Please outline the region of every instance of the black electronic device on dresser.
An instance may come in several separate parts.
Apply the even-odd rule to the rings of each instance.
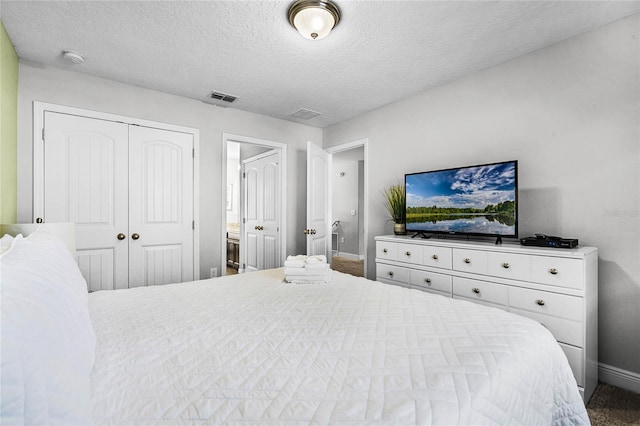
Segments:
[[[526,246],[544,247],[563,248],[574,248],[578,246],[578,239],[569,239],[553,236],[549,236],[542,234],[535,234],[535,237],[526,237],[520,239],[521,245]]]

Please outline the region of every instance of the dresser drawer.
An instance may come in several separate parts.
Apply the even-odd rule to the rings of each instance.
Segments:
[[[531,274],[531,267],[530,256],[516,254],[496,252],[489,252],[487,256],[487,269],[489,275],[504,278],[519,280],[529,281]]]
[[[453,277],[453,293],[454,297],[462,297],[476,301],[484,301],[484,302],[506,306],[508,303],[508,288],[503,285],[488,282],[457,277]]]
[[[484,274],[486,275],[487,271],[487,253],[481,251],[461,249],[453,249],[453,259],[452,261],[454,270],[462,271],[471,273]]]
[[[584,300],[580,297],[553,293],[516,287],[510,288],[510,306],[518,309],[522,309],[543,314],[551,315],[576,321],[582,321],[584,313]]]
[[[584,387],[585,382],[584,377],[584,360],[583,349],[559,343],[559,345],[565,354],[575,378],[578,386]]]
[[[509,311],[532,319],[539,322],[551,332],[557,341],[579,347],[584,347],[584,331],[583,324],[580,322],[538,313],[514,308],[510,308]]]
[[[444,247],[440,247],[424,246],[422,249],[422,264],[426,266],[445,269],[452,269],[452,249]]]
[[[578,259],[571,259],[546,256],[532,256],[532,281],[546,284],[579,289],[584,289],[584,277],[583,262]]]
[[[434,290],[451,297],[452,293],[452,277],[450,276],[426,271],[410,270],[410,283],[413,289],[414,288],[425,290]]]
[[[376,275],[378,279],[382,279],[386,281],[392,281],[400,283],[409,284],[409,270],[406,268],[389,265],[378,263],[376,266]]]
[[[397,260],[398,245],[395,243],[391,243],[383,241],[376,241],[376,258],[392,260]]]
[[[413,264],[421,264],[422,260],[422,247],[417,245],[407,244],[397,244],[397,260]]]

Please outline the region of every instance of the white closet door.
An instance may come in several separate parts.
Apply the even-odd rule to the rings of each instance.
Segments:
[[[329,239],[330,233],[328,229],[330,221],[329,174],[331,155],[321,148],[308,141],[307,146],[307,255],[325,255],[329,259],[330,255],[329,251],[331,246]]]
[[[90,291],[126,288],[128,280],[128,242],[127,238],[128,206],[127,194],[128,188],[128,126],[125,124],[58,113],[46,112],[44,116],[45,125],[44,150],[44,204],[43,219],[47,222],[76,222],[77,261]],[[118,234],[126,237],[119,241]]]
[[[184,133],[130,125],[129,131],[129,287],[143,286],[183,282],[193,280],[193,148],[193,135]]]
[[[241,243],[241,263],[245,272],[280,267],[283,261],[280,256],[280,151],[243,162],[244,182],[244,220],[244,250]]]

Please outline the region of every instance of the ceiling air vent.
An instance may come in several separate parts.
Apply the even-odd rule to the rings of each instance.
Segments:
[[[224,101],[225,102],[232,103],[237,100],[237,97],[232,95],[223,93],[222,92],[212,91],[207,97],[214,100]]]
[[[292,117],[301,119],[306,120],[310,119],[319,115],[321,115],[321,113],[319,112],[303,108],[302,108],[295,112],[295,113],[291,114]]]

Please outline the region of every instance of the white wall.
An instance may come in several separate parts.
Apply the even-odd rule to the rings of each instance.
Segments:
[[[225,199],[221,194],[222,136],[224,132],[284,143],[288,145],[288,176],[304,176],[306,172],[306,142],[311,141],[319,145],[322,139],[321,129],[228,108],[221,108],[194,100],[69,71],[21,62],[19,76],[18,133],[18,221],[27,222],[32,221],[32,102],[35,100],[196,128],[200,130],[200,266],[201,277],[208,277],[211,266],[220,268],[221,228],[221,201]],[[287,245],[289,253],[304,252],[306,242],[301,230],[305,228],[305,211],[296,207],[306,205],[306,189],[304,180],[290,179],[287,190],[288,204]]]
[[[370,174],[368,274],[374,276],[374,236],[393,232],[387,221],[379,190],[402,179],[405,173],[515,159],[519,160],[520,236],[529,236],[536,232],[578,238],[582,246],[596,246],[599,250],[599,322],[600,362],[640,374],[640,269],[640,181],[639,16],[635,15],[582,35],[325,129],[324,148],[365,137],[369,139],[369,168],[376,172]]]
[[[342,158],[340,153],[335,153],[332,158],[331,180],[332,188],[332,221],[340,220],[339,231],[339,252],[342,254],[347,253],[355,255],[359,255],[359,237],[360,231],[358,197],[358,160],[351,158]],[[343,177],[340,173],[344,173]]]

